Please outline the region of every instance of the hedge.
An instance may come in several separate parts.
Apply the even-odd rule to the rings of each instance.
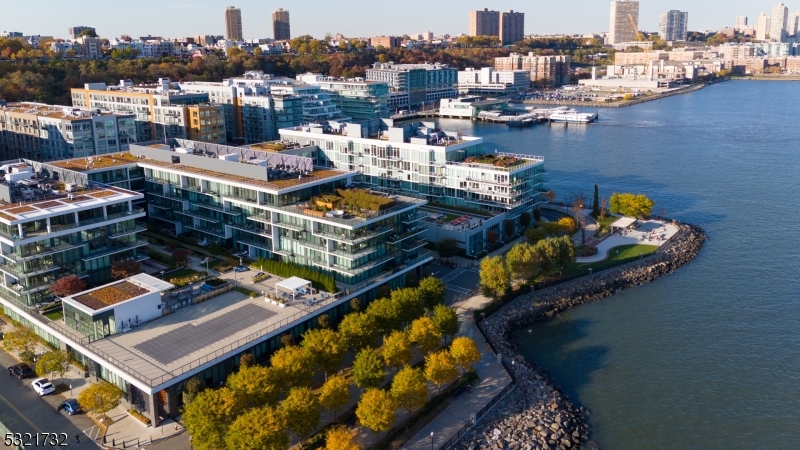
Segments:
[[[263,258],[260,258],[250,265],[253,269],[260,270],[284,278],[288,278],[294,276],[310,281],[313,287],[334,294],[337,290],[334,277],[319,270],[307,267],[297,265],[292,263]]]

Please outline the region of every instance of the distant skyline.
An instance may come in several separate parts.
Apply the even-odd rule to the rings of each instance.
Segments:
[[[109,38],[121,35],[179,37],[204,34],[225,35],[224,10],[231,5],[241,9],[244,35],[246,39],[272,37],[270,14],[279,7],[291,11],[292,37],[308,34],[320,39],[327,33],[340,33],[348,37],[364,37],[387,34],[393,35],[414,34],[430,31],[435,35],[468,33],[468,11],[478,9],[513,10],[525,13],[525,34],[583,33],[608,31],[610,0],[575,0],[567,2],[534,3],[524,0],[489,1],[485,0],[466,0],[437,2],[410,0],[400,3],[384,3],[378,8],[362,2],[340,2],[301,0],[280,3],[251,0],[177,0],[172,3],[156,0],[110,3],[98,0],[85,0],[79,3],[45,0],[35,1],[37,14],[31,14],[31,3],[11,0],[0,0],[0,31],[20,31],[26,34],[50,35],[67,38],[67,27],[82,25],[95,27],[99,35]],[[672,9],[689,12],[689,31],[716,29],[734,25],[736,16],[747,16],[751,24],[761,11],[768,13],[781,1],[753,0],[674,0],[670,1],[640,0],[640,30],[657,31],[659,13]],[[799,1],[786,3],[791,14],[800,9]]]

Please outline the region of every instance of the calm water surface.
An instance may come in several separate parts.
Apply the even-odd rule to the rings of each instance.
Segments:
[[[579,191],[590,197],[596,182],[603,197],[620,190],[647,193],[672,217],[704,226],[710,239],[697,259],[677,273],[602,301],[571,310],[525,334],[521,342],[527,357],[549,372],[570,397],[590,410],[591,438],[606,449],[763,448],[800,448],[800,223],[797,181],[800,165],[800,83],[732,81],[709,87],[700,91],[628,108],[600,110],[600,123],[587,126],[538,126],[523,130],[458,120],[440,120],[440,126],[482,136],[487,140],[486,149],[543,155],[551,175],[551,186],[560,198]]]

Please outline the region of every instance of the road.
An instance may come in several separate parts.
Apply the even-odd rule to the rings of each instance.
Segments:
[[[59,433],[60,449],[88,450],[100,448],[87,435],[97,432],[97,425],[83,413],[70,417],[65,414],[56,412],[57,405],[65,399],[62,395],[55,394],[39,397],[31,387],[30,383],[34,378],[19,380],[15,377],[9,377],[5,368],[18,363],[13,357],[4,351],[0,350],[0,365],[3,369],[0,385],[0,420],[11,433],[31,433],[34,437],[26,447],[33,448],[47,448],[51,445],[45,445],[40,441],[38,447],[34,442],[36,433]],[[76,444],[75,438],[76,434],[80,435],[80,444]],[[67,440],[63,439],[62,433],[66,434]]]

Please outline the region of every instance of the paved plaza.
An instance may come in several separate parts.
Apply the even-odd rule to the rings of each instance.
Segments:
[[[656,220],[649,220],[645,221],[639,221],[638,225],[635,229],[626,230],[620,233],[612,233],[596,245],[598,253],[590,257],[580,258],[576,258],[576,262],[583,263],[597,262],[606,259],[613,248],[625,245],[647,245],[660,246],[666,244],[672,236],[678,232],[678,228],[671,224]]]

